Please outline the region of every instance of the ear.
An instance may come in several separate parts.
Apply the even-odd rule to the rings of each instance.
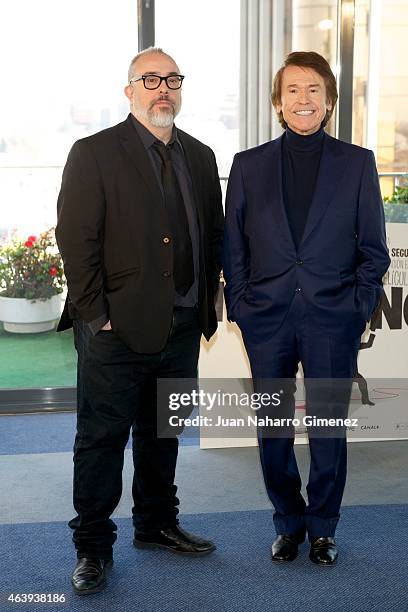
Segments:
[[[329,111],[331,111],[333,107],[332,101],[331,100],[327,100],[326,103],[326,109]]]
[[[124,88],[124,92],[127,98],[131,101],[132,97],[132,92],[133,90],[131,85],[129,84]]]

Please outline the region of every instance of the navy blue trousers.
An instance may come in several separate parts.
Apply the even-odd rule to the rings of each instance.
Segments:
[[[77,516],[68,523],[73,530],[73,540],[79,557],[91,557],[112,558],[112,545],[116,539],[116,526],[110,517],[120,500],[122,492],[122,471],[126,444],[132,429],[134,475],[132,490],[134,505],[132,511],[135,531],[150,532],[177,524],[178,505],[177,488],[174,481],[178,448],[178,437],[161,437],[157,435],[157,378],[196,379],[201,332],[198,325],[196,308],[174,309],[172,329],[165,347],[159,353],[145,354],[132,352],[112,331],[101,331],[93,337],[85,321],[74,321],[74,335],[78,358],[78,400],[77,431],[74,449],[74,468],[73,501]]]
[[[273,338],[261,344],[250,344],[244,340],[250,361],[255,391],[277,390],[274,380],[279,379],[279,387],[285,387],[285,399],[279,409],[270,412],[271,417],[293,417],[295,412],[295,378],[300,361],[303,368],[306,390],[306,413],[311,416],[328,418],[346,416],[356,364],[360,339],[329,335],[319,327],[309,314],[303,295],[296,294],[284,322]],[[327,431],[311,428],[309,432],[309,444],[311,460],[306,502],[301,493],[301,481],[294,451],[294,428],[288,428],[279,434],[267,427],[258,427],[258,437],[260,457],[267,493],[274,507],[274,525],[278,534],[292,534],[307,530],[309,538],[333,536],[340,516],[340,507],[346,481],[347,465],[347,442],[344,428]],[[333,391],[332,380],[340,384],[335,385],[335,410],[328,389]],[[322,379],[327,380],[327,399],[321,388]]]

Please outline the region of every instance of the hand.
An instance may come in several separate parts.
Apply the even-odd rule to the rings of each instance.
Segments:
[[[101,329],[101,330],[105,331],[109,331],[112,330],[111,324],[109,320]]]

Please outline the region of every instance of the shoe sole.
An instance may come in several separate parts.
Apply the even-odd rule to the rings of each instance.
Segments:
[[[157,549],[161,549],[166,550],[175,554],[186,556],[195,557],[199,557],[207,555],[216,550],[216,546],[214,545],[207,550],[201,552],[195,551],[196,552],[182,551],[176,550],[172,548],[162,544],[146,542],[135,539],[133,541],[133,547],[141,549],[151,549],[149,550]]]
[[[280,563],[285,563],[294,561],[297,557],[298,555],[298,551],[296,551],[296,553],[293,557],[289,558],[281,558],[275,557],[274,558],[273,553],[271,549],[271,558],[273,562]]]
[[[294,561],[297,557],[299,555],[293,556],[295,557],[285,559],[281,558],[274,558],[273,555],[271,555],[272,561],[278,563],[285,563]]]
[[[75,594],[79,596],[84,596],[98,593],[104,590],[106,586],[107,582],[106,580],[106,576],[104,576],[104,578],[102,582],[96,587],[92,589],[77,589],[73,583],[71,582]],[[109,561],[105,563],[105,571],[111,568],[113,564],[113,561]]]
[[[106,586],[106,580],[104,580],[101,584],[96,587],[92,589],[87,589],[81,590],[77,589],[74,585],[72,585],[73,587],[74,593],[79,596],[84,596],[98,593],[104,590]]]
[[[309,556],[310,561],[314,563],[316,565],[318,565],[322,567],[327,566],[325,567],[330,567],[335,565],[337,561],[337,557],[334,561],[330,562],[326,562],[320,561],[315,560]]]

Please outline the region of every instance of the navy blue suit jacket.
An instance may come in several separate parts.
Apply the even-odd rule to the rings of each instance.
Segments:
[[[282,189],[282,137],[257,147],[235,155],[227,189],[224,259],[225,294],[229,319],[237,321],[247,342],[261,343],[270,339],[282,323],[296,292],[301,292],[309,307],[309,313],[316,323],[329,333],[357,337],[361,335],[381,296],[382,278],[390,263],[386,242],[384,214],[374,156],[369,150],[343,142],[325,134],[321,161],[315,191],[302,240],[296,250],[287,218]]]

